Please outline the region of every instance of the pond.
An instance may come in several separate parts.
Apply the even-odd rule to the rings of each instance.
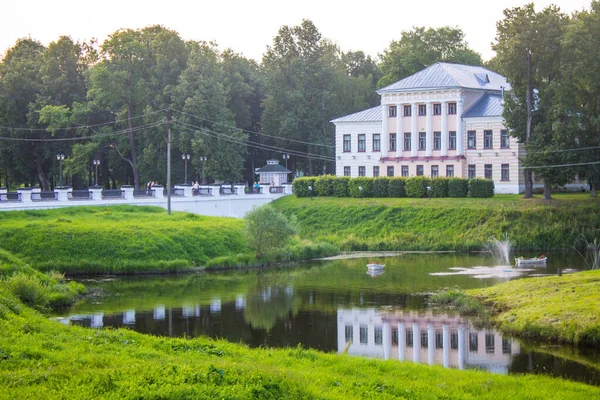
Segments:
[[[490,286],[521,276],[515,267],[495,267],[495,260],[487,253],[465,254],[425,254],[318,261],[286,268],[232,272],[199,273],[194,275],[88,279],[83,281],[93,294],[64,314],[55,316],[60,322],[97,328],[108,327],[124,327],[152,335],[193,337],[202,335],[245,343],[250,346],[287,347],[301,346],[327,352],[347,352],[352,355],[435,364],[461,369],[483,369],[498,373],[541,373],[600,385],[600,354],[599,350],[521,342],[493,330],[477,327],[469,320],[447,312],[438,312],[428,307],[428,296],[439,289],[458,287],[464,289]],[[583,269],[585,265],[579,255],[571,253],[550,254],[548,265],[533,268],[522,275],[556,274],[558,267],[567,272]],[[368,274],[366,266],[369,262],[385,263],[383,274]]]

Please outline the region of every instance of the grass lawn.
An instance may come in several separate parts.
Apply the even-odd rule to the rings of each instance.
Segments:
[[[600,271],[596,270],[560,276],[516,280],[487,288],[467,291],[466,294],[474,297],[491,309],[495,321],[503,332],[520,337],[542,339],[546,342],[560,341],[598,346],[600,342]]]

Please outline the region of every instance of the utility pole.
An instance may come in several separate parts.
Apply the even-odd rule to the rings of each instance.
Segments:
[[[527,66],[527,74],[526,97],[527,116],[526,127],[526,134],[525,141],[526,145],[529,143],[531,135],[532,115],[532,105],[531,72],[531,59],[532,51],[528,48],[526,48]],[[527,169],[523,170],[524,183],[525,185],[523,198],[532,198],[532,183],[531,170]]]
[[[168,215],[171,215],[171,112],[168,108],[167,115],[167,184],[167,209]]]

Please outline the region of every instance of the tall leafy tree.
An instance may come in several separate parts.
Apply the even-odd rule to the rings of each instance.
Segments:
[[[568,144],[565,138],[560,136],[553,123],[554,94],[561,78],[562,37],[569,18],[554,6],[550,6],[539,12],[535,11],[533,3],[525,6],[504,10],[505,18],[497,23],[497,36],[493,48],[496,52],[495,63],[501,67],[499,72],[505,75],[511,84],[512,92],[507,98],[503,115],[512,135],[518,138],[525,146],[528,153],[523,161],[524,165],[535,167],[560,164],[565,160],[565,153],[557,151]],[[552,185],[564,183],[572,172],[567,169],[559,171],[549,168],[535,168],[536,177],[544,180],[544,198],[550,199]],[[525,190],[524,197],[532,197],[532,185],[531,170],[526,168],[524,172]]]
[[[379,87],[386,86],[413,74],[437,62],[446,62],[473,65],[482,65],[481,55],[469,48],[461,29],[446,26],[439,28],[432,28],[416,27],[409,31],[403,31],[399,40],[391,42],[389,46],[381,56],[381,68],[382,76],[378,83]]]

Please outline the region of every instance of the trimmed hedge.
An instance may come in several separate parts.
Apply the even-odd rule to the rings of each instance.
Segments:
[[[469,196],[475,198],[486,198],[493,197],[494,193],[494,183],[491,179],[475,178],[470,180],[468,184],[469,190]]]
[[[448,179],[448,197],[459,198],[463,197],[467,197],[468,193],[468,179],[462,178],[453,177]]]
[[[362,187],[362,197],[367,198],[371,197],[380,198],[390,197],[395,198],[405,197],[424,198],[429,196],[438,198],[447,197],[492,197],[494,193],[494,182],[488,179],[476,178],[471,180],[453,177],[449,178],[443,177],[429,178],[424,176],[408,177],[360,177],[352,178],[345,176],[339,177],[332,175],[324,175],[322,176],[296,178],[293,182],[293,190],[297,197],[309,197],[311,194],[307,187],[312,186],[312,196],[329,197],[350,197],[359,198],[361,194],[358,188]]]
[[[401,177],[395,177],[389,178],[388,191],[388,197],[397,198],[404,197],[408,196],[406,194],[405,185],[407,178]]]
[[[407,197],[414,198],[423,198],[428,196],[427,188],[430,183],[430,179],[424,176],[417,176],[415,177],[407,178],[405,186]]]
[[[431,197],[441,198],[444,197],[448,197],[448,179],[441,177],[438,177],[431,179],[430,188],[431,186]]]

